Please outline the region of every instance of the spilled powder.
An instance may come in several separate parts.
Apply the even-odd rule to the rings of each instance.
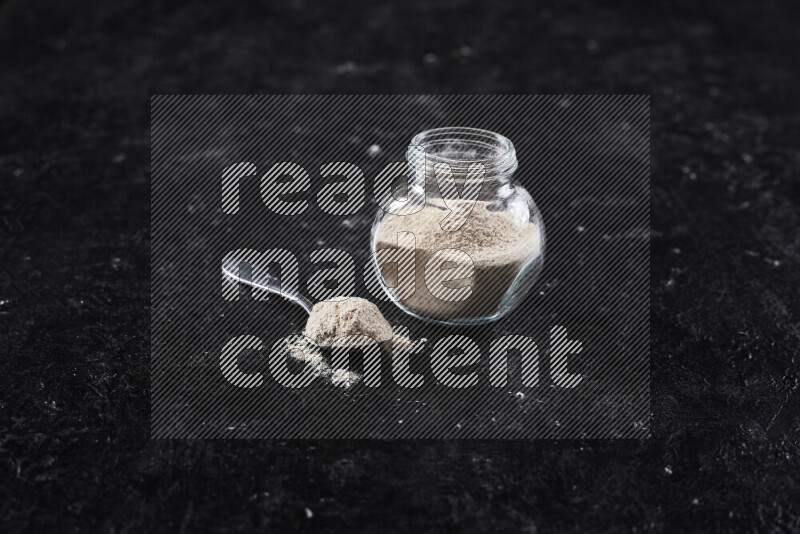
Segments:
[[[365,336],[373,340],[387,342],[379,344],[381,348],[393,355],[405,352],[416,353],[424,347],[427,339],[411,340],[406,327],[398,326],[394,330],[375,305],[367,300],[356,297],[351,297],[346,300],[320,302],[314,306],[308,320],[303,335],[287,337],[287,346],[290,356],[306,364],[314,375],[325,379],[335,386],[348,389],[361,381],[362,375],[347,369],[336,369],[332,367],[318,346],[357,346],[369,343],[369,339],[345,338],[345,336]],[[310,338],[316,345],[309,343]]]
[[[344,369],[336,369],[330,376],[331,383],[335,386],[347,389],[353,386],[361,380],[361,376],[357,373]]]

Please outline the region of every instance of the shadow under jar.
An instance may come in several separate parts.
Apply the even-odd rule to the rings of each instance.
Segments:
[[[405,312],[422,320],[449,325],[474,325],[498,320],[517,306],[529,290],[543,267],[545,243],[545,233],[542,217],[529,193],[512,178],[517,168],[516,152],[510,140],[494,132],[470,128],[441,128],[422,132],[412,139],[407,154],[410,177],[402,198],[392,197],[378,212],[372,228],[371,245],[373,264],[382,287],[393,302]]]

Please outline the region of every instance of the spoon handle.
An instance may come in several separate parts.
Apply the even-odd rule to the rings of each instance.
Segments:
[[[240,268],[241,262],[232,260],[223,263],[222,270],[223,274],[234,281],[245,284],[258,289],[279,295],[301,306],[306,312],[310,314],[313,307],[313,303],[309,299],[298,293],[282,289],[280,281],[268,273],[258,269],[253,269],[251,273],[243,272]]]

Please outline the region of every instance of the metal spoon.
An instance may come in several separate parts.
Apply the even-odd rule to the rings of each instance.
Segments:
[[[222,271],[225,276],[234,281],[245,284],[254,288],[276,294],[300,306],[310,315],[313,308],[313,303],[301,294],[283,289],[279,280],[265,272],[260,272],[254,277],[252,272],[248,274],[243,274],[240,268],[240,261],[232,260],[224,263],[222,267]],[[388,339],[376,342],[380,345],[392,340],[393,338]],[[322,347],[328,347],[325,345],[318,345]]]
[[[234,281],[245,284],[257,289],[270,292],[281,296],[289,300],[303,308],[310,315],[314,304],[301,294],[289,291],[283,289],[279,280],[265,272],[260,271],[254,276],[255,273],[243,273],[240,268],[241,262],[236,260],[231,260],[224,263],[222,267],[222,271],[224,275]]]

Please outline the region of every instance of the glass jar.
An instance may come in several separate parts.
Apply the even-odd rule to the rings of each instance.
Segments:
[[[373,223],[371,241],[372,263],[381,286],[392,301],[405,312],[422,320],[449,325],[472,325],[494,321],[508,313],[521,302],[542,269],[544,260],[545,235],[542,217],[529,193],[512,179],[517,166],[516,152],[510,140],[494,132],[470,128],[440,128],[423,132],[413,137],[407,152],[407,183],[402,197],[386,196]]]

